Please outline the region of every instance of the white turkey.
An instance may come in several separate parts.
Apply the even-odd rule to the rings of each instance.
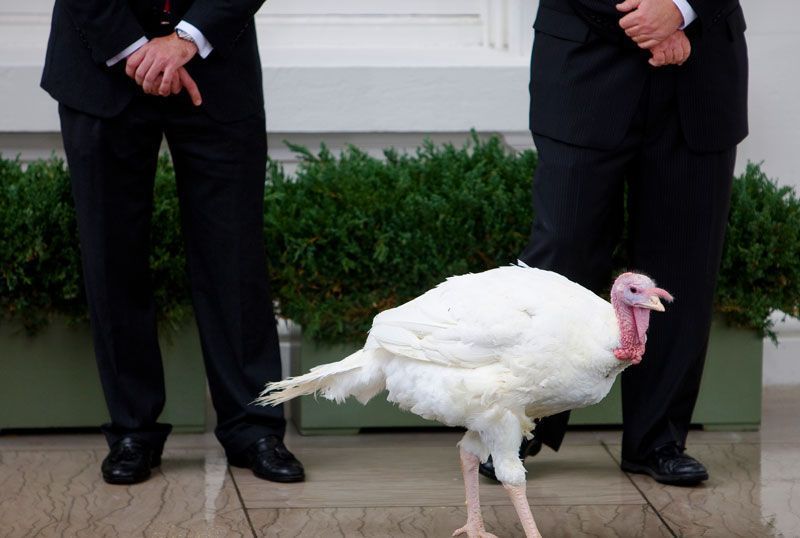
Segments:
[[[468,517],[466,525],[453,534],[467,534],[469,538],[495,536],[486,532],[480,510],[477,465],[492,455],[497,478],[504,484],[528,538],[540,536],[526,498],[525,471],[517,452],[523,436],[530,437],[534,419],[599,402],[609,391],[617,375],[630,365],[640,363],[645,347],[650,310],[664,311],[660,298],[671,301],[672,296],[643,274],[623,273],[613,283],[610,303],[559,274],[519,264],[451,278],[413,300],[376,315],[364,348],[340,361],[315,367],[307,374],[268,384],[258,400],[262,405],[281,403],[298,396],[319,392],[326,398],[340,402],[353,395],[363,404],[385,389],[388,400],[413,413],[452,426],[463,426],[468,430],[458,445],[465,485]]]

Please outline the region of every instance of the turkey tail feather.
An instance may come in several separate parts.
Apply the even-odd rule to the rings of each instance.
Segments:
[[[282,381],[269,383],[254,403],[262,405],[277,405],[299,396],[320,393],[326,398],[341,403],[350,395],[355,396],[361,403],[365,403],[384,388],[384,380],[381,372],[370,360],[371,352],[360,350],[338,362],[321,365],[313,368],[306,374],[288,378]]]

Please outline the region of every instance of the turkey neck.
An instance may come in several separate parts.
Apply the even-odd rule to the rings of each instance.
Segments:
[[[649,319],[650,311],[642,308],[634,308],[621,301],[616,295],[612,295],[611,301],[618,323],[620,335],[620,346],[612,351],[619,360],[629,360],[634,364],[638,364],[641,360],[645,350],[646,332],[649,325]]]

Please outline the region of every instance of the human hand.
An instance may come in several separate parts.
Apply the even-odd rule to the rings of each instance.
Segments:
[[[691,52],[691,43],[682,30],[677,30],[663,41],[650,49],[652,56],[649,60],[650,65],[657,67],[668,65],[682,65],[688,58]]]
[[[626,33],[640,48],[651,49],[672,35],[683,23],[683,15],[672,0],[625,0],[616,6],[619,11],[628,13],[618,22]]]
[[[178,70],[190,60],[197,52],[197,47],[194,43],[180,38],[174,33],[168,36],[153,39],[129,56],[126,61],[126,74],[135,80],[147,94],[166,96],[174,90],[173,82],[177,78],[182,85],[188,73],[183,76],[178,75]]]

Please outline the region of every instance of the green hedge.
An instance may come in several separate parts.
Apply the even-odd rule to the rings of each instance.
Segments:
[[[490,268],[513,261],[527,240],[531,221],[530,178],[537,161],[534,151],[512,153],[496,137],[481,141],[475,137],[464,147],[425,145],[409,156],[388,149],[380,160],[352,147],[337,155],[323,147],[317,154],[293,145],[301,160],[297,172],[290,178],[277,163],[269,163],[265,199],[265,237],[271,266],[272,286],[281,314],[300,323],[316,339],[331,343],[362,342],[374,313],[411,299],[449,275]],[[4,231],[0,243],[0,317],[19,322],[31,333],[42,327],[53,313],[83,322],[86,310],[79,263],[76,228],[65,166],[58,158],[24,167],[18,160],[0,160],[0,225]],[[769,315],[773,309],[800,314],[800,203],[791,188],[778,188],[756,165],[749,164],[745,173],[735,180],[728,233],[716,303],[730,322],[771,335]],[[159,159],[151,261],[160,320],[169,327],[181,324],[190,312],[173,172],[168,157]]]
[[[30,333],[45,325],[49,313],[62,313],[73,319],[85,316],[86,308],[83,293],[76,227],[68,177],[61,162],[57,160],[34,162],[23,171],[20,161],[0,160],[0,286],[0,313],[4,320],[15,319],[22,323]]]
[[[800,317],[800,203],[793,189],[787,186],[780,187],[768,178],[759,165],[748,162],[745,172],[733,182],[732,202],[715,304],[716,308],[736,325],[753,328],[774,338],[769,320],[770,313],[775,309]]]

